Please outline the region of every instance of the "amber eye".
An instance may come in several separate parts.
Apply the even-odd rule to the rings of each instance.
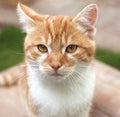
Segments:
[[[46,46],[42,44],[38,45],[37,47],[41,53],[45,53],[49,51],[48,50]]]
[[[70,44],[72,45],[67,46],[66,51],[68,53],[74,53],[77,49],[78,46],[76,45]]]

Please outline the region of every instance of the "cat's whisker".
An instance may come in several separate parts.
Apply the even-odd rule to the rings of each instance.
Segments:
[[[39,62],[33,59],[34,60],[30,59],[28,62],[38,64],[36,63],[40,63]]]
[[[81,83],[85,82],[84,83],[86,82],[86,77],[83,75],[82,75],[79,77],[76,78],[80,80],[77,80]],[[86,86],[91,87],[89,85]]]
[[[72,87],[70,87],[74,89],[74,87],[80,88],[78,87],[80,87],[80,83],[79,82],[75,80],[75,74],[73,74],[69,77],[70,83],[71,81]]]
[[[83,80],[81,81],[85,81],[86,78],[84,74],[82,73],[80,73],[76,71],[75,70],[74,75],[76,75],[76,77],[74,77],[80,79],[80,81]]]
[[[80,75],[80,77],[76,77],[81,80],[82,80],[82,83],[86,81],[87,76],[84,74],[83,73],[81,74],[77,72],[76,73]],[[90,84],[86,86],[87,87],[92,87],[90,86],[91,84],[90,82]],[[81,82],[81,81],[80,80],[80,82]]]
[[[69,79],[69,80],[72,85],[71,89],[72,88],[75,86],[75,85],[72,75]]]

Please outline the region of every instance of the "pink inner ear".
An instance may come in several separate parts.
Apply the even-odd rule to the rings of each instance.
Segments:
[[[81,13],[82,17],[84,17],[89,21],[91,25],[95,25],[96,24],[97,12],[97,8],[94,6],[90,6],[92,7],[88,7],[86,10],[86,12],[85,10],[82,14]],[[84,12],[85,12],[85,13],[84,14]]]
[[[94,26],[96,24],[97,16],[97,6],[95,4],[91,4],[89,5],[82,10],[73,20],[77,22],[81,22],[81,19],[83,23],[88,23],[89,24]],[[83,21],[83,19],[85,19],[84,22]]]
[[[95,35],[96,29],[95,27],[97,18],[97,6],[95,4],[91,4],[89,5],[82,10],[73,20],[74,22],[78,23],[80,27],[82,27],[83,30],[81,31],[87,32],[87,35],[90,36],[90,37]]]

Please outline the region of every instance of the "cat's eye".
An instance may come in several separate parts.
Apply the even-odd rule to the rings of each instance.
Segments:
[[[76,45],[70,44],[72,45],[67,46],[66,51],[68,53],[74,53],[77,49],[78,46]]]
[[[37,47],[41,53],[47,53],[48,51],[47,47],[45,45],[41,44],[39,45],[37,45]]]

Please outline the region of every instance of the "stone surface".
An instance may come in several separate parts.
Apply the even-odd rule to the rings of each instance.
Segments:
[[[9,87],[5,87],[7,88],[3,87],[5,88],[0,87],[0,117],[26,117],[26,112],[24,106],[23,107],[22,103],[19,93],[17,86],[13,86]]]
[[[94,108],[95,110],[93,111],[95,116],[92,117],[120,117],[120,89],[119,91],[120,87],[120,71],[119,71],[115,69],[110,66],[109,66],[97,61],[95,64],[96,76],[96,86],[95,90],[94,103],[93,101]]]
[[[95,66],[96,74],[96,82],[95,93],[93,102],[93,106],[91,114],[91,117],[120,117],[120,80],[120,72],[117,70],[111,67],[97,61],[96,61],[94,65]],[[12,86],[10,87],[6,87],[2,88],[1,86],[0,91],[0,117],[27,117],[27,116],[24,105],[23,104],[19,95],[18,89],[17,86]]]

